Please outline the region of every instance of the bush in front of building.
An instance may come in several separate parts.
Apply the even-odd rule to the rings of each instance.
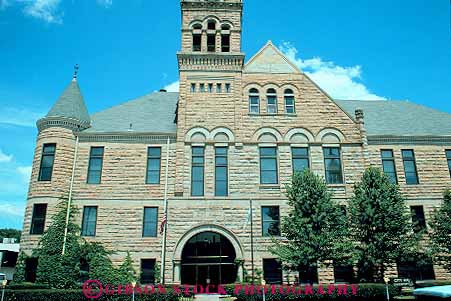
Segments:
[[[430,237],[432,244],[432,252],[435,256],[435,258],[438,262],[442,263],[445,268],[451,273],[451,238],[450,240],[451,232],[451,191],[447,190],[444,194],[444,201],[441,207],[434,210],[431,216],[432,217],[429,224],[431,229]]]

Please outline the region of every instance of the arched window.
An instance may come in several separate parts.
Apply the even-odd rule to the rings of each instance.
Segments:
[[[267,113],[269,113],[273,114],[277,113],[277,94],[275,89],[270,88],[270,89],[267,90]]]
[[[285,112],[289,114],[294,114],[295,112],[295,100],[293,90],[289,89],[286,89],[284,92],[285,108]]]
[[[223,24],[221,27],[222,32],[221,33],[221,51],[224,52],[230,52],[230,25],[226,24]]]
[[[216,28],[216,24],[215,20],[209,20],[208,22],[207,29],[210,30],[215,30]]]
[[[202,38],[201,35],[202,25],[199,23],[195,24],[194,24],[192,28],[193,28],[192,45],[192,50],[195,52],[199,52],[201,51],[201,47],[202,41],[201,43]]]
[[[249,90],[249,112],[253,114],[258,114],[260,110],[260,103],[259,92],[257,89],[253,88]]]

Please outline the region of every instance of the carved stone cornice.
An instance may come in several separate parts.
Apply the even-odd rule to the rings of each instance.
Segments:
[[[39,132],[46,129],[53,127],[57,127],[69,129],[75,132],[79,132],[87,129],[91,127],[91,125],[87,123],[84,123],[76,119],[69,118],[65,117],[46,117],[39,119],[36,124]]]
[[[182,52],[177,53],[179,69],[181,71],[201,70],[210,71],[241,71],[243,67],[245,54],[241,53],[236,54],[208,53]]]

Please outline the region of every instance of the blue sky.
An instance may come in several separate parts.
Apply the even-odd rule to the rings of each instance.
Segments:
[[[36,137],[35,121],[46,113],[70,81],[75,63],[80,64],[79,81],[90,114],[164,87],[175,90],[178,73],[175,53],[180,49],[180,15],[179,0],[0,0],[0,227],[22,228],[22,219]],[[243,49],[249,60],[269,39],[330,94],[339,99],[382,99],[407,100],[451,113],[451,58],[450,3],[446,0],[358,0],[245,0],[243,39]]]

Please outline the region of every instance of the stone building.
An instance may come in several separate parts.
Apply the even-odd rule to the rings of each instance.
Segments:
[[[353,187],[368,166],[379,166],[396,182],[407,199],[415,221],[425,228],[431,210],[441,203],[443,190],[450,187],[451,153],[451,115],[405,101],[346,101],[333,99],[292,63],[270,41],[247,62],[241,50],[242,0],[181,0],[182,32],[181,51],[177,53],[180,76],[180,93],[156,92],[91,115],[87,111],[79,86],[75,77],[46,116],[38,121],[38,132],[21,245],[22,250],[30,253],[46,228],[60,198],[65,195],[81,210],[77,221],[82,229],[81,235],[92,241],[96,241],[117,252],[112,260],[119,263],[129,250],[144,283],[153,282],[156,276],[154,271],[164,258],[164,279],[166,283],[230,283],[241,279],[253,269],[262,272],[268,283],[300,281],[343,282],[352,281],[352,267],[319,266],[295,275],[282,272],[279,264],[267,249],[273,236],[280,236],[279,219],[288,212],[283,185],[289,182],[293,171],[308,168],[324,176],[335,199],[345,206],[353,193]],[[401,263],[391,273],[425,279],[450,277],[440,266]],[[28,271],[32,280],[34,262],[30,259]]]

